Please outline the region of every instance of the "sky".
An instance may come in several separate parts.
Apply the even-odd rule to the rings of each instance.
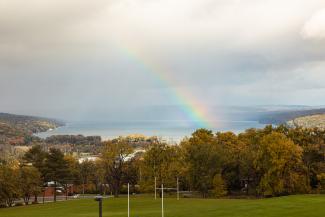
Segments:
[[[325,1],[321,0],[118,0],[0,0],[0,111],[22,114],[29,114],[62,118],[84,119],[96,116],[119,117],[131,117],[137,109],[164,106],[184,106],[172,95],[186,95],[193,107],[209,108],[224,105],[250,106],[255,105],[325,105]]]

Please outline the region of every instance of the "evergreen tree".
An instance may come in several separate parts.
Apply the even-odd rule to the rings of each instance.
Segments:
[[[56,201],[57,191],[57,187],[58,183],[63,184],[67,181],[67,177],[69,177],[69,169],[67,161],[64,158],[64,154],[58,149],[51,148],[48,154],[46,159],[44,168],[45,172],[45,180],[49,182],[52,181],[54,182],[54,201]]]

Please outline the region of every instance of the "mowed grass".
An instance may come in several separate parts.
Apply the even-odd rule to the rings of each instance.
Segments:
[[[300,195],[298,196],[292,196],[276,198],[254,200],[234,199],[182,199],[179,201],[172,198],[165,199],[165,217],[325,217],[325,196],[321,195]],[[98,217],[98,203],[90,199],[81,199],[79,200],[61,202],[9,208],[5,209],[0,209],[0,216],[3,217]],[[150,197],[144,197],[139,196],[135,197],[131,197],[131,217],[161,217],[161,204],[159,199],[155,200]],[[105,199],[103,203],[103,217],[127,217],[127,201],[126,197]]]

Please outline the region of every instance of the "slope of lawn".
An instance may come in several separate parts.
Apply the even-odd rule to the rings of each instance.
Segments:
[[[298,196],[292,196],[276,198],[255,200],[229,199],[181,199],[180,201],[170,198],[165,200],[165,217],[257,217],[325,217],[325,196],[321,195],[300,195]],[[0,216],[3,217],[98,217],[98,203],[90,199],[81,199],[79,200],[61,202],[10,208],[0,209]],[[160,209],[161,205],[158,199],[156,201],[150,197],[144,197],[139,196],[135,197],[131,197],[131,217],[161,217]],[[103,207],[103,217],[127,217],[127,199],[124,197],[116,199],[110,198],[104,200]]]

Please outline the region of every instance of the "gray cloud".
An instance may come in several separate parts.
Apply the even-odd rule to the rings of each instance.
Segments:
[[[90,113],[113,114],[147,105],[169,105],[177,103],[171,99],[168,93],[170,88],[188,93],[206,106],[225,104],[322,104],[325,99],[323,94],[325,45],[322,35],[324,31],[322,23],[322,13],[325,3],[319,0],[302,1],[286,0],[261,1],[255,0],[240,1],[236,0],[153,0],[86,1],[74,0],[66,1],[34,0],[26,2],[15,0],[5,0],[0,3],[0,109],[6,111],[63,117],[86,118]],[[166,83],[160,81],[154,73],[162,73],[171,80]],[[145,66],[153,62],[153,68]],[[129,53],[136,53],[136,59]]]

